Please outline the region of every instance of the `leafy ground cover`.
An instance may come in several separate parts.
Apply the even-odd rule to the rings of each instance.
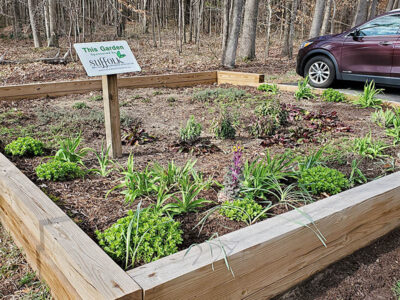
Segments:
[[[220,87],[205,86],[195,88],[122,90],[120,94],[122,128],[128,140],[123,146],[124,157],[114,161],[108,158],[104,143],[105,137],[101,98],[96,94],[27,101],[0,103],[0,139],[2,152],[6,145],[20,137],[31,137],[44,142],[43,156],[8,156],[29,178],[36,183],[87,233],[124,267],[132,267],[219,236],[261,220],[323,198],[398,170],[400,161],[398,143],[396,139],[397,111],[386,113],[388,120],[373,108],[362,108],[354,103],[325,101],[318,98],[296,100],[293,94],[267,89]],[[56,177],[48,168],[62,163],[83,171],[75,180],[50,181]],[[126,227],[126,233],[120,240],[129,247],[122,247],[115,238],[121,232],[111,226],[118,221]],[[163,246],[155,237],[161,233],[171,244]],[[315,178],[327,176],[326,185],[319,185]],[[165,216],[165,221],[159,222],[153,216]],[[78,110],[75,103],[84,103]],[[71,168],[62,168],[63,173]],[[52,176],[39,176],[44,173]]]

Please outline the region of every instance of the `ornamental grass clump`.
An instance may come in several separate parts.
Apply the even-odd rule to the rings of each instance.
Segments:
[[[38,177],[40,179],[52,181],[63,181],[72,180],[79,177],[83,177],[84,173],[76,163],[70,162],[66,162],[54,159],[46,163],[39,165],[35,170]]]
[[[5,153],[9,155],[16,156],[36,156],[43,155],[44,151],[44,145],[42,142],[31,137],[21,137],[5,146]]]
[[[301,173],[298,183],[314,195],[319,195],[325,193],[332,195],[339,193],[343,190],[348,188],[350,185],[349,181],[344,174],[337,170],[326,167],[318,166],[308,169]]]
[[[148,263],[177,252],[178,246],[183,242],[182,235],[183,231],[180,228],[180,223],[164,215],[160,212],[151,208],[141,209],[139,204],[137,211],[128,211],[128,215],[120,219],[110,227],[102,232],[96,230],[96,235],[100,245],[105,251],[109,255],[118,262],[125,263],[125,268],[133,267],[138,262]]]
[[[384,90],[382,89],[376,89],[374,80],[369,83],[367,82],[364,87],[364,91],[362,95],[355,101],[355,104],[357,104],[363,108],[373,107],[374,108],[380,108],[383,102],[382,100],[377,98],[377,95],[381,94]]]

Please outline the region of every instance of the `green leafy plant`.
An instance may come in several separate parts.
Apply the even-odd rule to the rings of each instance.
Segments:
[[[353,187],[354,186],[357,184],[362,184],[367,182],[368,180],[361,170],[360,171],[359,166],[361,162],[361,160],[353,159],[351,165],[351,172],[349,178],[350,185]]]
[[[116,189],[124,189],[120,192],[125,196],[125,201],[131,205],[138,197],[145,195],[149,195],[155,190],[153,181],[151,177],[151,171],[149,165],[142,171],[136,170],[134,163],[134,158],[132,154],[128,158],[127,167],[121,174],[123,175],[123,179],[121,183],[109,191],[107,195],[111,192]]]
[[[199,138],[201,134],[202,130],[202,126],[201,124],[196,122],[194,116],[191,116],[187,122],[186,126],[180,129],[180,138],[182,142],[192,143],[196,142]]]
[[[300,174],[306,170],[323,164],[323,158],[324,148],[320,148],[319,150],[315,151],[309,155],[307,156],[300,157],[298,160],[298,169]]]
[[[301,173],[298,183],[303,186],[307,190],[313,194],[318,195],[325,193],[332,195],[339,193],[350,186],[349,180],[345,176],[344,174],[337,170],[321,166],[317,166],[312,168],[308,169]]]
[[[220,139],[234,139],[236,134],[236,132],[235,125],[236,121],[231,112],[226,109],[228,108],[225,107],[221,108],[220,116],[216,119],[213,122],[212,129],[216,137]]]
[[[14,156],[34,156],[43,155],[44,151],[44,145],[42,142],[31,137],[21,137],[5,146],[5,153]]]
[[[359,105],[363,108],[371,107],[375,108],[379,108],[382,104],[382,100],[378,99],[376,96],[383,92],[383,89],[376,89],[374,80],[370,82],[365,84],[363,93],[354,103]]]
[[[207,203],[211,203],[212,201],[199,197],[199,194],[208,187],[208,183],[199,184],[186,177],[182,179],[179,183],[180,187],[180,192],[179,190],[180,197],[174,196],[175,202],[171,204],[171,211],[177,214],[192,212],[196,211]]]
[[[61,181],[72,180],[79,177],[83,177],[84,173],[76,163],[72,162],[68,162],[57,160],[51,160],[48,162],[40,165],[35,169],[37,177],[41,179],[52,181]]]
[[[76,102],[72,107],[75,109],[84,109],[88,108],[87,104],[84,102]]]
[[[278,127],[278,126],[275,120],[269,116],[260,116],[262,117],[258,117],[254,120],[252,122],[248,128],[249,133],[254,137],[259,138],[267,137],[273,135]]]
[[[87,148],[83,148],[79,149],[80,144],[82,140],[81,135],[82,134],[78,134],[75,138],[71,137],[63,139],[58,141],[60,149],[57,151],[54,157],[57,160],[68,162],[78,163],[82,165],[83,165],[83,161],[81,160],[93,149]]]
[[[314,97],[316,96],[312,93],[312,89],[308,86],[309,80],[309,79],[307,76],[304,80],[300,80],[298,83],[298,89],[295,94],[295,98],[298,100],[307,99],[307,100],[316,98]]]
[[[386,129],[386,135],[393,138],[393,145],[396,145],[400,143],[400,117],[397,121],[397,118],[396,120],[393,124],[393,128],[390,128]]]
[[[371,132],[364,137],[360,138],[356,138],[353,143],[352,150],[354,152],[364,157],[370,157],[368,158],[374,159],[378,157],[385,157],[384,150],[390,147],[383,142],[378,140],[374,141],[372,138]]]
[[[391,109],[387,109],[385,110],[381,108],[372,113],[371,117],[372,121],[378,125],[379,126],[385,128],[390,128],[394,127],[394,123],[396,122],[396,118],[400,120],[400,116],[396,111],[396,113],[392,110]]]
[[[257,159],[251,162],[246,161],[243,168],[243,176],[244,178],[241,185],[241,193],[252,199],[261,199],[266,200],[267,198],[268,191],[273,188],[272,178],[276,178],[278,180],[282,180],[295,177],[295,173],[292,166],[295,158],[293,157],[292,152],[288,150],[285,153],[276,155],[273,158],[268,150],[264,159]]]
[[[221,205],[220,214],[232,220],[245,222],[248,225],[252,223],[252,220],[259,216],[259,220],[265,218],[266,216],[262,214],[263,208],[262,206],[252,199],[248,198],[243,199],[237,199],[231,202],[227,201]]]
[[[180,223],[165,216],[160,212],[150,208],[141,209],[140,205],[136,211],[129,211],[127,216],[118,220],[110,227],[102,232],[96,230],[96,235],[100,245],[112,258],[120,262],[125,261],[125,267],[134,266],[135,263],[140,262],[147,263],[177,252],[178,250],[178,245],[182,243],[182,231],[180,228]]]
[[[323,93],[321,99],[327,102],[344,102],[347,100],[346,96],[342,93],[338,91],[331,88],[327,88]]]
[[[95,155],[97,159],[99,164],[99,168],[97,169],[91,169],[90,171],[95,173],[103,177],[107,177],[114,169],[113,168],[109,168],[110,165],[114,165],[114,163],[109,154],[111,145],[106,150],[105,148],[103,142],[101,146],[101,151],[98,153],[94,151],[92,151]]]
[[[275,84],[269,84],[265,83],[258,86],[257,90],[266,92],[272,94],[277,94],[279,90],[277,85]]]

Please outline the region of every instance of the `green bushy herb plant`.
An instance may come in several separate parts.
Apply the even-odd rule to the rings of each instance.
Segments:
[[[259,138],[266,137],[270,136],[274,134],[278,126],[275,120],[269,116],[261,116],[259,117],[258,117],[252,122],[248,128],[249,133],[254,137]]]
[[[272,94],[277,94],[279,90],[277,85],[275,84],[269,84],[265,83],[258,86],[257,90],[266,92]]]
[[[220,214],[227,217],[231,220],[244,222],[250,224],[258,215],[260,219],[265,218],[265,215],[262,215],[263,207],[254,200],[249,198],[243,199],[238,199],[231,202],[227,201],[223,203],[220,210]]]
[[[332,195],[339,193],[350,186],[349,180],[345,176],[344,174],[337,170],[321,166],[317,166],[312,168],[308,169],[301,173],[299,180],[299,184],[309,191],[313,194],[318,195],[325,193]]]
[[[377,96],[378,95],[383,92],[383,89],[376,89],[374,80],[369,83],[367,82],[364,87],[364,91],[362,95],[354,102],[359,105],[363,108],[371,107],[375,108],[379,108],[382,104],[382,100],[378,99]]]
[[[316,98],[314,97],[316,96],[312,93],[312,89],[308,86],[309,80],[309,79],[307,76],[304,80],[300,80],[298,83],[298,89],[295,94],[295,98],[298,100],[307,99],[307,100]]]
[[[198,140],[201,134],[202,130],[202,126],[201,124],[196,122],[194,116],[191,116],[187,122],[186,126],[180,129],[180,140],[183,142],[193,143]]]
[[[84,109],[88,108],[87,104],[84,102],[76,102],[73,106],[74,109]]]
[[[37,177],[41,179],[52,181],[60,181],[71,180],[83,176],[84,173],[76,163],[56,160],[51,160],[48,162],[40,165],[35,169]]]
[[[44,145],[42,142],[31,137],[21,137],[5,146],[5,153],[14,156],[36,156],[43,155],[44,151]]]
[[[327,102],[344,102],[347,100],[345,95],[342,93],[331,88],[327,88],[323,93],[321,99]]]
[[[378,140],[374,141],[372,138],[371,131],[370,133],[366,135],[367,136],[361,138],[357,138],[354,140],[352,150],[356,153],[362,156],[367,157],[374,159],[378,157],[385,157],[384,150],[390,147],[383,142]]]
[[[234,117],[230,111],[228,111],[226,107],[222,107],[221,110],[219,117],[213,121],[213,123],[212,128],[213,132],[218,139],[234,139],[236,134],[235,123],[237,123]]]
[[[79,149],[82,140],[81,135],[82,134],[78,134],[75,138],[71,137],[63,139],[59,141],[58,141],[60,149],[57,151],[54,157],[57,160],[68,162],[78,163],[82,165],[83,165],[82,159],[88,154],[88,152],[92,150],[93,149],[87,148],[83,148]]]
[[[282,107],[279,100],[277,99],[269,99],[264,101],[260,104],[260,105],[256,107],[255,112],[256,115],[263,116],[268,116],[272,118],[272,119],[276,121],[277,125],[283,125],[287,122],[288,112],[283,108]]]
[[[102,232],[96,230],[96,235],[100,245],[112,258],[120,262],[125,262],[125,267],[134,266],[135,263],[140,262],[148,263],[177,252],[178,250],[178,245],[182,243],[182,231],[180,228],[180,223],[168,217],[162,215],[162,213],[151,208],[140,209],[140,205],[136,211],[129,211],[127,216],[120,219],[110,227]]]

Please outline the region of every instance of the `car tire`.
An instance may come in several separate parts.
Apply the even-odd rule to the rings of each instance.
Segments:
[[[307,63],[305,67],[305,73],[304,71],[305,76],[308,76],[310,85],[316,88],[327,88],[331,86],[335,80],[336,74],[335,67],[331,59],[325,56],[317,56],[310,59]]]

